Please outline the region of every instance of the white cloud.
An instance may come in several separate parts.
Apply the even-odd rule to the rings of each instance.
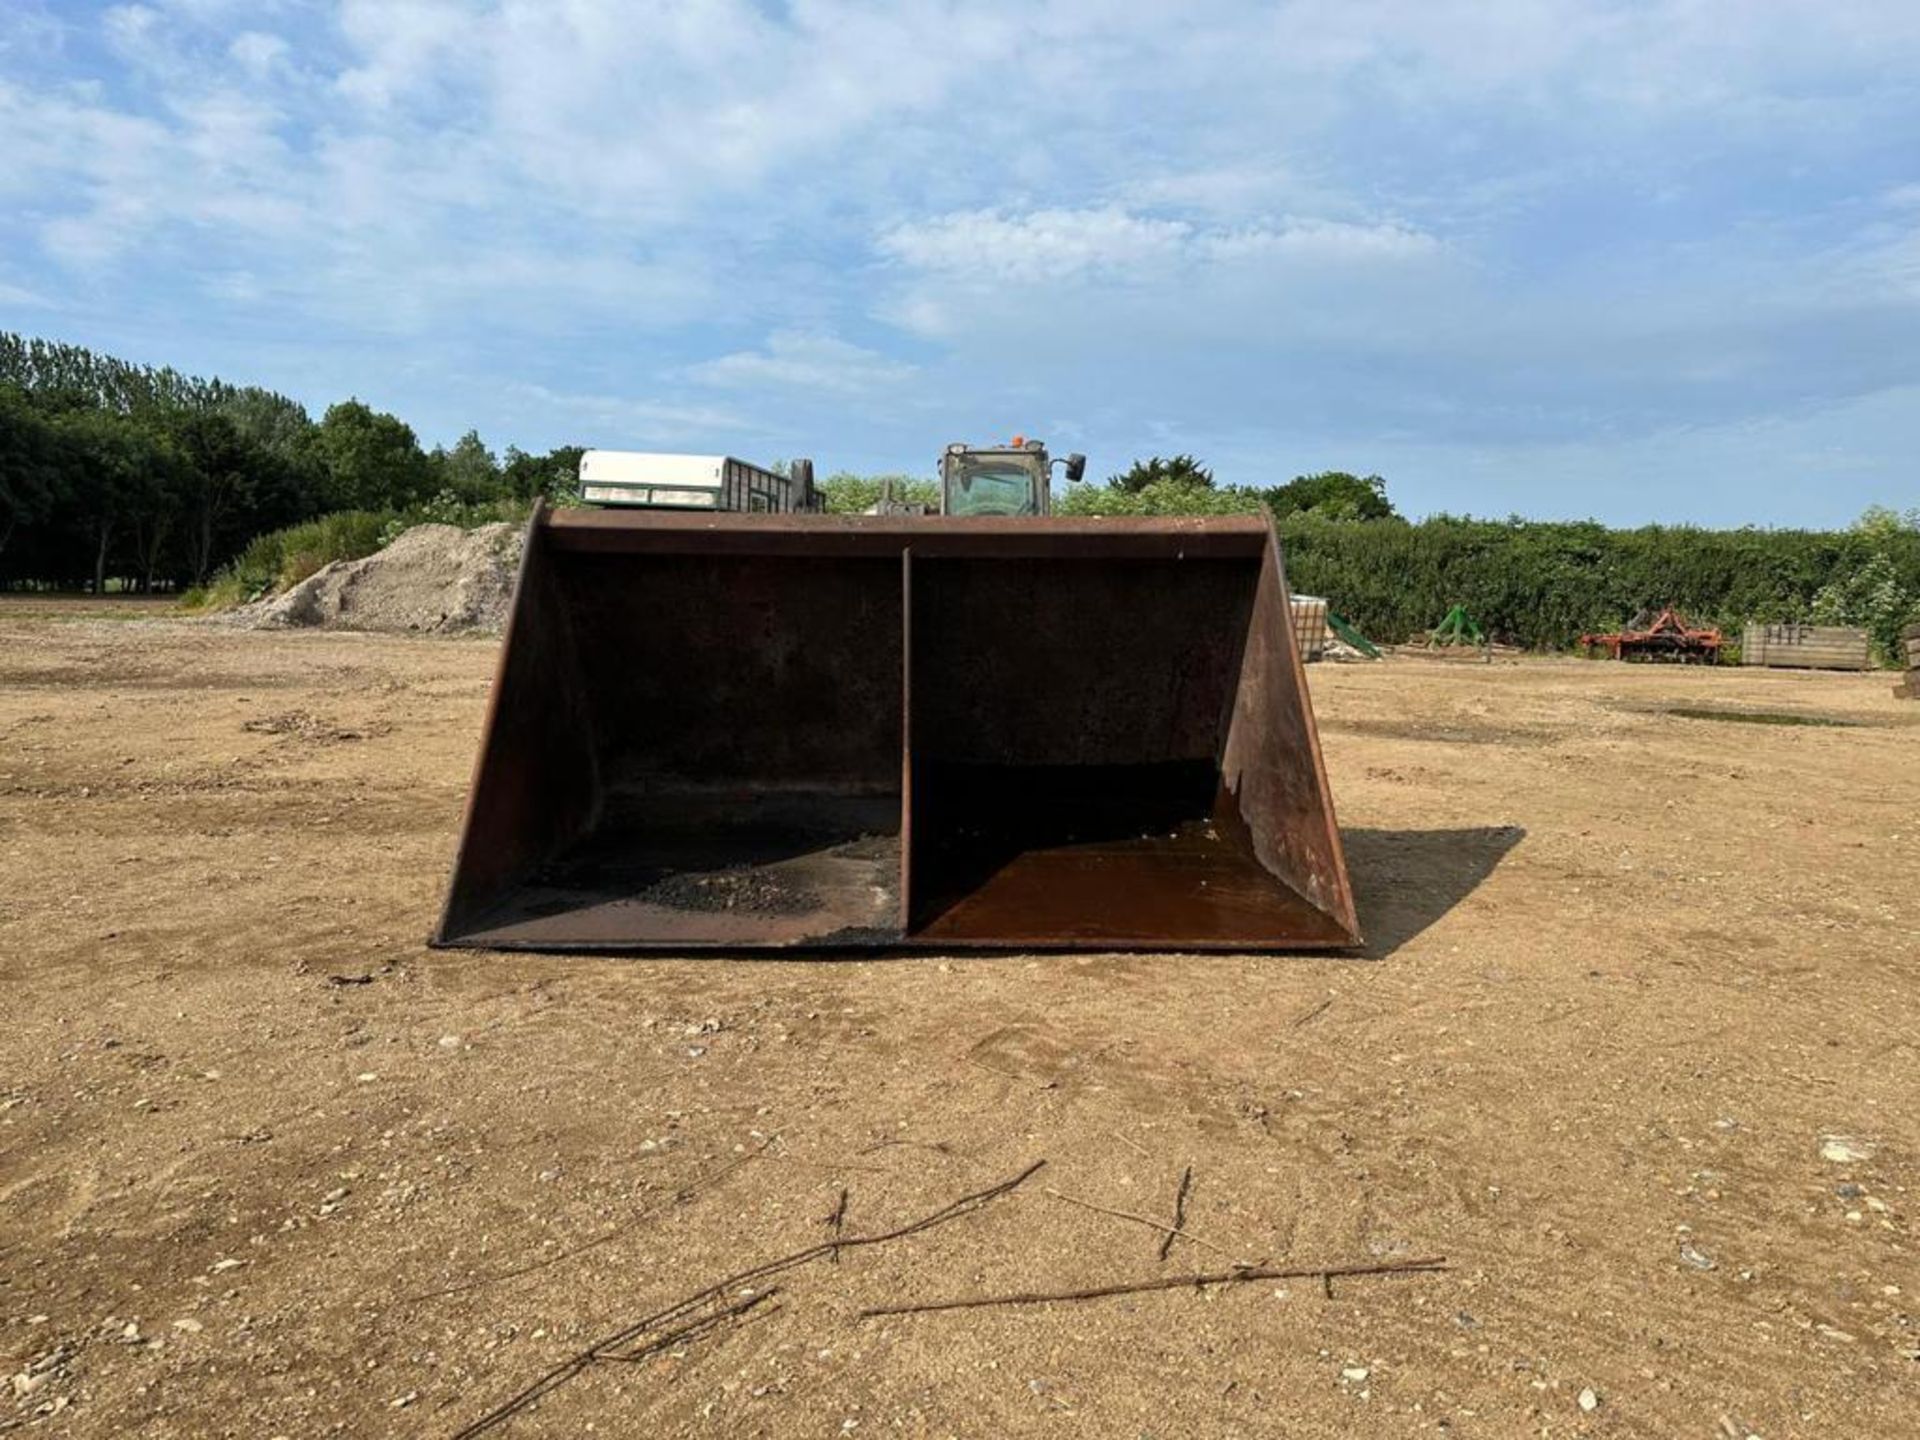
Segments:
[[[269,79],[285,64],[289,49],[288,42],[280,35],[254,30],[241,33],[230,42],[227,52],[251,80],[262,81]]]
[[[1072,280],[1083,277],[1156,275],[1193,265],[1255,261],[1388,261],[1435,255],[1441,244],[1434,236],[1400,223],[1361,224],[1324,220],[1282,220],[1229,229],[1204,229],[1185,221],[1145,217],[1110,207],[1082,211],[1040,210],[1017,216],[987,209],[890,227],[876,241],[881,254],[910,268],[939,276],[974,281],[1026,283]]]
[[[106,260],[123,250],[142,226],[151,222],[171,183],[178,186],[178,172],[165,163],[171,139],[164,124],[63,95],[41,96],[0,82],[0,131],[10,140],[0,161],[0,191],[39,196],[50,181],[61,186],[68,202],[41,226],[40,239],[47,255],[62,265],[86,265]]]
[[[949,86],[969,76],[971,66],[1004,55],[1020,31],[1015,14],[997,7],[959,13],[932,0],[877,5],[858,0],[802,0],[780,15],[751,0],[715,0],[696,6],[634,6],[614,0],[502,0],[479,13],[446,0],[342,0],[337,27],[350,58],[333,82],[339,95],[392,125],[438,124],[443,108],[459,115],[462,142],[484,153],[502,187],[517,185],[596,215],[654,221],[685,213],[690,200],[758,182],[784,164],[818,154],[890,116],[937,113]]]
[[[1697,93],[1664,77],[1701,72],[1738,94],[1767,94],[1819,65],[1887,64],[1887,49],[1920,42],[1920,27],[1857,0],[1782,8],[1772,23],[1723,33],[1686,0],[1625,13],[1572,0],[1443,0],[1254,8],[1206,0],[1190,15],[1062,0],[977,4],[957,13],[937,0],[801,0],[780,11],[746,0],[657,8],[610,1],[341,0],[324,11],[324,32],[295,39],[248,26],[300,12],[237,0],[154,0],[115,7],[97,22],[164,91],[156,110],[69,99],[57,124],[72,137],[37,178],[57,195],[59,173],[73,174],[47,235],[75,263],[120,257],[133,233],[152,245],[171,224],[277,235],[303,230],[314,247],[385,251],[399,268],[424,264],[430,236],[456,247],[481,215],[608,252],[695,230],[739,251],[745,230],[838,201],[840,225],[862,225],[880,202],[894,209],[882,251],[919,269],[1024,282],[1253,255],[1405,254],[1424,234],[1417,223],[1374,225],[1383,204],[1356,204],[1321,177],[1346,171],[1323,142],[1376,108],[1418,115],[1446,96],[1527,119],[1584,114],[1599,91],[1646,106],[1696,104]],[[1012,105],[979,82],[1012,55],[1044,55],[1046,80]],[[979,205],[1007,171],[1059,199]],[[117,120],[126,166],[85,153]]]
[[[1396,261],[1435,256],[1442,248],[1438,238],[1414,227],[1394,222],[1362,224],[1325,220],[1303,220],[1265,224],[1199,237],[1198,251],[1210,259],[1232,262],[1266,259],[1341,262]]]
[[[517,397],[585,421],[595,427],[584,442],[593,445],[624,443],[675,444],[695,440],[712,445],[728,436],[757,433],[761,428],[730,408],[614,395],[566,392],[535,384],[518,384],[510,388]]]
[[[747,389],[766,387],[851,395],[865,394],[903,381],[914,374],[915,367],[830,336],[782,330],[771,335],[763,349],[732,353],[691,367],[688,376],[702,383],[724,388]]]
[[[1112,207],[1089,210],[1040,210],[1017,216],[989,209],[965,212],[892,227],[878,238],[880,253],[915,269],[974,280],[1026,282],[1065,279],[1091,273],[1121,273],[1156,268],[1179,258],[1193,232],[1186,222],[1138,217]]]
[[[1920,302],[1920,228],[1909,228],[1895,233],[1868,249],[1864,258],[1865,281],[1869,284],[1879,281],[1895,294],[1909,302]]]
[[[152,42],[155,30],[162,20],[159,12],[144,5],[128,4],[109,9],[104,16],[104,28],[109,42],[125,55],[138,58]]]
[[[1083,210],[971,211],[893,225],[874,242],[891,276],[874,313],[909,333],[954,344],[970,338],[991,348],[1011,327],[1059,338],[1044,342],[1056,352],[1077,335],[1089,346],[1175,349],[1186,343],[1270,344],[1280,324],[1302,340],[1368,329],[1383,345],[1400,325],[1395,316],[1455,285],[1446,248],[1436,236],[1405,223],[1276,218],[1229,226],[1145,216],[1110,206]]]
[[[342,71],[335,82],[341,94],[354,103],[380,107],[439,88],[441,80],[459,75],[461,67],[449,64],[494,22],[473,14],[451,0],[344,0],[338,11],[338,27],[360,61]]]

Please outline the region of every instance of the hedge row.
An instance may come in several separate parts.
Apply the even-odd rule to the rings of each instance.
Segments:
[[[1715,530],[1673,525],[1614,531],[1595,522],[1491,521],[1442,516],[1415,523],[1393,520],[1354,522],[1300,512],[1279,519],[1290,583],[1299,592],[1328,596],[1337,610],[1375,639],[1398,643],[1430,630],[1454,604],[1463,604],[1491,636],[1530,648],[1565,649],[1584,633],[1618,628],[1643,609],[1674,605],[1696,622],[1719,625],[1733,639],[1748,621],[1843,620],[1870,627],[1882,649],[1904,616],[1920,620],[1920,524],[1882,510],[1848,531]],[[1091,486],[1076,487],[1060,499],[1060,512],[1084,515],[1161,515],[1259,513],[1261,494],[1243,488],[1196,488],[1156,485],[1133,495]],[[1901,616],[1868,602],[1858,614],[1833,615],[1834,596],[1870,573],[1883,574]],[[1829,592],[1817,616],[1816,597]]]
[[[1816,594],[1867,565],[1876,554],[1888,554],[1907,594],[1920,596],[1920,533],[1870,538],[1857,533],[1750,529],[1725,531],[1659,526],[1613,531],[1596,523],[1500,522],[1438,517],[1419,522],[1339,523],[1297,515],[1279,523],[1290,583],[1299,591],[1330,596],[1334,606],[1372,637],[1400,642],[1436,625],[1452,604],[1463,604],[1492,636],[1532,648],[1566,648],[1586,632],[1616,629],[1643,609],[1673,604],[1695,622],[1715,624],[1735,638],[1746,622],[1813,620]]]

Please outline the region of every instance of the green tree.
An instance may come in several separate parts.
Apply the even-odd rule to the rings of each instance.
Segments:
[[[578,473],[584,446],[561,446],[543,455],[531,454],[509,444],[502,469],[502,481],[507,495],[518,500],[532,500],[542,495],[559,502],[577,498],[579,490]]]
[[[314,457],[313,424],[299,403],[269,391],[127,362],[71,345],[0,332],[0,382],[58,433],[60,487],[47,508],[45,479],[30,485],[15,465],[0,507],[0,544],[25,531],[33,553],[9,559],[8,577],[70,582],[101,565],[101,526],[108,560],[128,559],[143,586],[184,577],[189,549],[199,553],[194,569],[214,565],[250,534],[311,512],[320,502],[320,465]],[[78,509],[113,491],[120,453],[131,445],[144,467],[118,490],[123,508],[109,519],[81,517]],[[31,431],[14,404],[4,424],[17,442]],[[136,434],[73,418],[88,413],[133,427]],[[75,564],[77,550],[90,552],[84,564]]]
[[[1811,611],[1815,623],[1861,627],[1867,631],[1884,662],[1895,665],[1904,659],[1901,631],[1920,616],[1920,590],[1904,582],[1896,556],[1902,547],[1920,536],[1920,509],[1903,516],[1887,508],[1875,506],[1865,512],[1848,532],[1858,543],[1849,564],[1813,596]]]
[[[476,431],[469,429],[451,449],[436,448],[430,457],[436,492],[450,493],[463,503],[472,503],[497,498],[502,494],[502,474],[500,464]]]
[[[186,491],[190,468],[167,437],[147,432],[152,443],[145,465],[129,492],[126,505],[127,549],[139,590],[151,593],[172,555],[181,553],[182,531],[188,506]]]
[[[1333,520],[1377,520],[1397,518],[1397,513],[1386,496],[1384,480],[1379,475],[1358,476],[1348,472],[1328,471],[1312,475],[1299,476],[1284,485],[1273,487],[1264,492],[1264,500],[1276,516],[1308,512]]]
[[[1211,470],[1203,466],[1192,455],[1181,454],[1165,459],[1156,455],[1146,460],[1136,460],[1128,471],[1109,477],[1108,489],[1137,495],[1152,486],[1168,486],[1184,489],[1212,489],[1215,481]]]
[[[24,392],[14,385],[0,383],[0,554],[21,528],[42,524],[52,513],[58,500],[61,476],[59,447],[53,429],[29,402]]]
[[[205,582],[219,554],[248,537],[232,533],[238,520],[242,529],[263,529],[260,503],[265,459],[261,451],[247,442],[235,422],[215,411],[191,411],[168,416],[165,429],[178,461],[177,514],[188,573],[196,584]]]
[[[274,454],[284,461],[296,461],[312,449],[315,425],[303,406],[284,396],[256,387],[229,388],[221,385],[221,399],[212,407],[230,421],[251,445]]]
[[[414,431],[395,416],[374,410],[355,398],[331,406],[316,429],[314,445],[325,471],[324,496],[325,508],[369,510],[403,507],[424,500],[431,493],[433,477],[427,456],[421,449]]]
[[[127,528],[151,474],[164,462],[157,446],[138,426],[124,417],[102,409],[83,409],[64,414],[54,422],[64,448],[65,491],[70,500],[69,521],[88,547],[94,595],[104,593],[112,544]]]

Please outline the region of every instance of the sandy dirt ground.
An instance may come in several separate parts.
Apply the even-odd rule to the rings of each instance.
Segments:
[[[1360,957],[1007,956],[787,962],[507,957],[427,950],[496,651],[491,642],[233,631],[121,608],[0,602],[0,1426],[67,1436],[451,1436],[591,1342],[752,1265],[825,1239],[844,1192],[844,1235],[879,1232],[1046,1161],[1018,1190],[919,1234],[785,1272],[763,1304],[631,1362],[592,1363],[493,1434],[638,1436],[1887,1436],[1920,1434],[1920,1037],[1920,706],[1892,699],[1890,678],[1542,663],[1315,667],[1311,681],[1370,944]],[[1089,1286],[1257,1263],[1303,1269],[1444,1255],[1442,1273],[1261,1282],[1047,1306],[861,1319],[862,1308],[945,1296]],[[1166,1219],[1188,1165],[1187,1239],[1160,1261],[1158,1232],[1074,1201]],[[1850,721],[1844,728],[1735,723],[1670,711],[1760,709]]]

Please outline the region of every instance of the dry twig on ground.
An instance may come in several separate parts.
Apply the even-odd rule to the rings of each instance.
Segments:
[[[747,1313],[779,1293],[777,1286],[756,1293],[721,1310],[669,1331],[642,1345],[624,1352],[603,1352],[595,1354],[592,1359],[605,1361],[638,1362],[709,1331],[725,1321]]]
[[[1248,1267],[1218,1273],[1181,1277],[1167,1277],[1075,1290],[1051,1292],[1026,1292],[989,1296],[966,1297],[871,1308],[860,1311],[861,1319],[962,1309],[1084,1301],[1109,1297],[1189,1288],[1196,1289],[1254,1281],[1290,1279],[1377,1276],[1410,1273],[1430,1273],[1445,1269],[1444,1256],[1406,1261],[1357,1265],[1279,1269]]]
[[[874,1153],[880,1150],[893,1147],[909,1147],[922,1149],[949,1156],[953,1153],[950,1145],[944,1141],[926,1142],[904,1138],[888,1137],[875,1142],[854,1153],[862,1156]]]
[[[1163,1262],[1168,1258],[1173,1242],[1181,1232],[1185,1217],[1185,1207],[1192,1181],[1192,1167],[1190,1163],[1184,1170],[1177,1190],[1172,1223],[1158,1248],[1158,1259]]]
[[[843,1186],[840,1190],[836,1207],[823,1221],[836,1240],[842,1236],[849,1198],[849,1190]],[[832,1257],[833,1261],[837,1266],[840,1258],[837,1250]]]
[[[882,1244],[916,1234],[969,1214],[1020,1186],[1047,1163],[1041,1159],[1009,1179],[955,1200],[924,1217],[883,1233],[826,1241],[758,1265],[714,1283],[669,1306],[611,1332],[557,1364],[482,1417],[457,1431],[451,1440],[471,1440],[490,1431],[580,1373],[609,1351],[615,1350],[724,1296],[728,1291],[808,1263],[841,1250]]]
[[[1312,1007],[1295,1018],[1291,1023],[1291,1028],[1302,1028],[1327,1010],[1333,1002],[1334,997],[1329,996],[1318,1004]]]

